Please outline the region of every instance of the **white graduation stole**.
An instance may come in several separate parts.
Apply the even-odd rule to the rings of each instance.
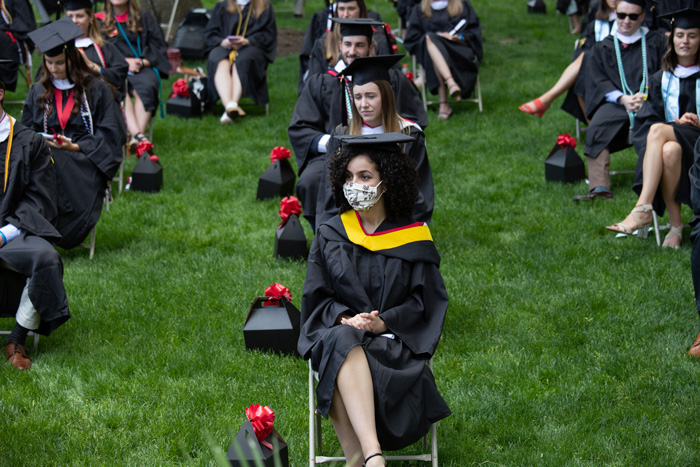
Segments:
[[[680,78],[668,71],[663,71],[662,78],[662,94],[664,105],[666,122],[673,122],[675,118],[680,118],[679,100],[680,92]],[[700,115],[700,79],[696,79],[696,114]]]

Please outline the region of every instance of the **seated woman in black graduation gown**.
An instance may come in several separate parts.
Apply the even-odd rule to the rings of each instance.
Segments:
[[[438,268],[440,259],[427,226],[410,220],[417,193],[417,178],[411,158],[400,152],[397,143],[410,141],[407,135],[390,133],[370,136],[344,136],[345,146],[330,162],[330,175],[335,196],[342,200],[341,213],[319,227],[310,251],[302,302],[302,320],[298,351],[320,375],[317,390],[317,412],[330,417],[350,466],[359,466],[364,458],[367,466],[385,465],[381,455],[382,450],[396,450],[415,442],[429,430],[430,424],[450,415],[450,410],[437,390],[434,377],[425,362],[434,354],[442,332],[448,301],[444,284]]]
[[[121,104],[125,96],[125,84],[129,67],[124,57],[118,49],[111,42],[105,42],[99,31],[99,25],[92,9],[92,0],[68,0],[62,3],[65,13],[82,31],[83,35],[75,40],[75,45],[81,54],[88,68],[99,73],[101,77],[115,89],[115,101]]]
[[[161,82],[169,77],[170,67],[167,56],[167,45],[163,38],[159,24],[150,13],[140,11],[137,0],[107,0],[104,4],[104,11],[95,15],[102,23],[102,33],[123,55],[128,65],[128,94],[135,100],[126,99],[124,109],[128,131],[132,138],[130,143],[133,151],[138,143],[147,140],[145,133],[152,116],[161,101]]]
[[[99,218],[108,181],[112,179],[122,160],[120,120],[121,116],[115,101],[113,93],[97,74],[88,68],[74,44],[74,39],[82,35],[82,31],[68,18],[64,18],[29,34],[44,55],[38,81],[30,87],[22,113],[22,124],[37,132],[46,134],[54,162],[58,191],[58,213],[57,228],[63,238],[56,244],[67,249],[78,246],[97,222]]]
[[[30,54],[33,47],[27,36],[30,31],[37,29],[31,5],[28,0],[1,0],[0,5],[0,77],[4,82],[7,90],[14,92],[16,88],[19,65],[31,60]]]
[[[668,211],[671,228],[664,241],[663,246],[677,248],[681,245],[683,224],[681,216],[681,203],[691,205],[688,172],[693,163],[693,152],[696,141],[700,138],[700,103],[697,98],[700,88],[700,12],[687,11],[676,14],[668,51],[663,59],[662,70],[653,75],[650,83],[648,99],[635,118],[635,130],[633,141],[639,157],[635,173],[635,191],[640,195],[635,207],[625,220],[606,228],[615,232],[629,234],[636,230],[640,236],[647,236],[647,228],[652,222],[652,209],[662,216],[665,207]]]
[[[452,112],[447,98],[469,97],[475,88],[479,64],[483,57],[482,40],[479,19],[468,0],[422,0],[421,4],[414,7],[408,21],[407,32],[404,44],[409,52],[416,57],[425,69],[427,86],[432,94],[438,93],[440,101],[439,119],[448,119]]]
[[[245,112],[237,105],[242,97],[251,97],[257,105],[266,105],[269,101],[267,82],[267,66],[274,61],[277,43],[277,32],[275,16],[271,4],[264,0],[224,0],[216,5],[204,32],[205,43],[209,50],[207,65],[207,71],[210,78],[209,85],[210,99],[214,102],[221,98],[225,111],[220,119],[221,123],[230,123],[232,119],[245,116]]]
[[[352,119],[349,126],[341,125],[337,127],[328,144],[326,166],[320,185],[316,212],[318,225],[325,222],[338,213],[338,206],[332,192],[327,169],[329,158],[339,149],[340,141],[334,136],[341,135],[363,135],[399,132],[411,136],[414,140],[405,144],[402,149],[415,162],[419,190],[412,216],[414,220],[429,223],[431,219],[434,205],[434,191],[433,180],[425,145],[425,135],[419,125],[403,118],[397,113],[395,95],[390,83],[388,70],[404,56],[402,55],[388,55],[357,58],[343,71],[352,76],[353,84]]]

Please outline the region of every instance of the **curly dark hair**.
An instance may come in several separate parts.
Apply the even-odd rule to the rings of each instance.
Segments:
[[[418,194],[418,178],[415,168],[415,161],[402,152],[370,147],[358,147],[346,146],[335,153],[329,161],[329,179],[333,196],[341,213],[352,210],[343,193],[343,188],[346,178],[347,166],[352,159],[361,155],[367,156],[375,164],[386,189],[383,195],[388,220],[395,221],[401,217],[411,216]]]

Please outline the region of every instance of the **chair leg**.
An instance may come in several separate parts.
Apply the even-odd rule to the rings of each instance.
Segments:
[[[314,380],[313,371],[311,367],[311,363],[309,360],[308,387],[309,413],[309,464],[311,467],[315,466],[315,445],[316,431],[318,428],[315,423],[315,416],[316,416],[314,408]]]
[[[658,218],[656,212],[652,210],[653,218],[653,223],[657,245],[657,246],[661,246],[661,241],[659,227],[658,222]]]

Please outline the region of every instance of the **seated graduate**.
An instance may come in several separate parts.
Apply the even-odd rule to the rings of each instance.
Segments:
[[[5,345],[5,357],[17,369],[27,369],[32,365],[24,345],[29,330],[47,335],[64,323],[70,316],[63,280],[63,268],[61,259],[51,242],[61,238],[53,223],[57,213],[56,200],[56,183],[49,148],[41,137],[18,122],[3,111],[5,84],[0,80],[0,165],[4,168],[0,193],[0,317],[16,317],[16,323]]]
[[[31,5],[28,0],[0,0],[0,80],[4,81],[7,90],[14,92],[16,88],[19,64],[31,63],[31,51],[33,47],[27,36],[29,32],[36,29],[36,23]]]
[[[320,376],[316,391],[318,413],[331,420],[349,465],[386,466],[381,451],[400,449],[420,439],[429,429],[431,424],[450,415],[450,410],[437,389],[433,375],[425,362],[434,354],[442,332],[448,303],[446,289],[438,268],[440,260],[427,225],[410,220],[418,190],[416,173],[411,159],[401,152],[397,144],[409,141],[409,136],[393,133],[343,137],[344,148],[333,156],[329,166],[334,194],[341,202],[341,213],[319,227],[310,250],[302,301],[299,353]]]
[[[296,104],[288,132],[297,163],[299,177],[296,187],[297,194],[304,210],[304,217],[314,226],[315,212],[320,182],[323,176],[326,148],[331,134],[337,126],[346,123],[348,115],[351,114],[349,80],[338,74],[356,58],[369,56],[372,52],[371,38],[373,33],[372,26],[379,22],[369,19],[336,19],[341,25],[341,59],[334,70],[311,76]],[[405,118],[416,123],[423,128],[427,126],[428,120],[417,90],[400,70],[393,68],[390,71],[390,82],[396,96],[397,112]]]
[[[217,3],[204,32],[205,43],[209,50],[207,65],[208,76],[213,77],[213,85],[210,77],[209,93],[211,102],[216,102],[220,96],[225,111],[220,120],[221,124],[230,123],[233,119],[247,115],[238,105],[241,97],[251,97],[257,105],[266,105],[269,101],[267,82],[267,67],[275,58],[277,43],[277,31],[275,17],[272,5],[265,0],[225,0]]]
[[[652,209],[663,216],[664,208],[668,209],[671,227],[662,246],[679,248],[682,238],[683,222],[681,216],[681,203],[690,205],[690,184],[688,172],[693,163],[693,151],[700,134],[700,103],[697,98],[700,88],[700,10],[684,9],[673,14],[671,44],[662,62],[662,70],[653,75],[650,82],[648,99],[635,118],[635,129],[633,141],[639,155],[635,176],[634,190],[640,195],[635,207],[625,220],[606,229],[630,235],[637,229],[639,237],[646,237],[649,233],[647,227],[653,222]]]
[[[662,33],[642,27],[646,0],[619,0],[616,7],[618,32],[597,43],[587,56],[585,103],[586,113],[590,120],[586,136],[585,151],[587,158],[590,190],[587,194],[576,196],[574,200],[590,200],[597,197],[610,198],[614,196],[610,189],[610,178],[609,174],[610,154],[631,146],[631,130],[634,126],[634,117],[644,104],[648,89],[649,77],[660,69],[662,56],[666,49],[667,37]]]
[[[325,57],[326,51],[326,37],[334,28],[332,18],[370,18],[381,22],[381,17],[378,13],[368,10],[364,0],[337,0],[313,15],[303,41],[300,56],[300,75],[298,91],[300,95],[308,77],[315,73],[324,72],[328,67],[328,60],[324,58],[325,64],[310,73],[309,69],[312,55]],[[339,39],[338,32],[335,32],[335,40],[328,44],[329,52],[335,51],[335,62],[338,58],[337,43]]]
[[[34,131],[43,133],[48,140],[54,162],[58,191],[58,213],[57,228],[62,237],[56,244],[66,250],[78,246],[84,239],[99,219],[108,182],[113,178],[122,160],[123,133],[120,113],[114,99],[111,89],[99,78],[99,74],[88,68],[81,55],[75,47],[74,40],[84,33],[68,18],[63,18],[31,33],[30,37],[43,54],[38,81],[30,87],[22,112],[22,123]]]
[[[557,0],[556,5],[556,9],[561,13],[569,17],[571,24],[571,28],[570,30],[571,34],[580,34],[582,29],[580,16],[586,14],[586,9],[588,6],[588,2],[584,0]],[[604,2],[606,0],[600,0]]]
[[[357,58],[342,72],[352,76],[352,118],[349,125],[341,125],[336,128],[327,146],[326,166],[321,179],[316,211],[317,224],[321,224],[337,214],[339,206],[332,192],[327,167],[329,158],[337,151],[340,145],[339,135],[362,135],[398,132],[412,136],[414,140],[403,145],[402,151],[414,160],[419,182],[419,190],[412,216],[415,221],[430,223],[434,204],[434,193],[433,180],[425,145],[425,135],[418,125],[401,117],[396,110],[396,99],[389,81],[389,70],[404,56],[400,55],[386,55]]]
[[[445,120],[451,116],[452,110],[447,98],[458,98],[470,96],[475,88],[479,64],[483,57],[482,40],[479,19],[468,0],[422,0],[421,4],[415,6],[409,18],[404,46],[424,67],[426,84],[431,93],[438,94],[440,102],[438,118]]]
[[[160,103],[162,116],[161,81],[168,78],[170,67],[167,55],[167,45],[163,38],[159,24],[149,12],[141,12],[137,0],[107,0],[104,4],[104,11],[95,15],[102,23],[102,34],[106,37],[106,41],[115,45],[124,57],[128,65],[128,95],[135,100],[126,99],[124,103],[124,112],[128,131],[131,136],[130,145],[133,152],[139,142],[148,141],[145,133],[154,111]]]
[[[121,105],[125,96],[125,83],[129,66],[121,52],[111,42],[105,42],[99,31],[99,26],[93,10],[92,0],[68,0],[61,3],[67,16],[82,30],[83,35],[75,40],[75,46],[81,54],[88,68],[99,73],[105,81],[109,83],[115,90],[115,101]]]
[[[615,21],[615,8],[618,0],[601,0],[593,20],[589,22],[580,38],[571,63],[564,71],[555,85],[539,97],[520,106],[518,109],[526,113],[542,117],[556,98],[568,91],[567,98],[561,107],[579,120],[588,121],[583,111],[585,106],[584,97],[586,79],[585,74],[586,67],[584,63],[586,54],[594,45],[617,31],[617,25]]]

